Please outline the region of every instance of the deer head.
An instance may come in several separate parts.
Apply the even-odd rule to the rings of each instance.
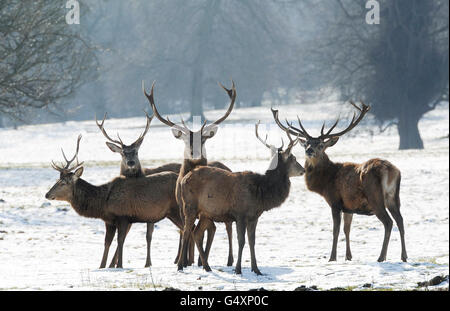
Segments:
[[[336,144],[339,139],[339,137],[353,129],[363,118],[370,109],[370,107],[362,103],[362,109],[352,102],[349,102],[359,111],[359,115],[357,118],[355,112],[348,127],[342,131],[335,133],[331,133],[338,123],[339,121],[339,117],[326,133],[324,133],[325,122],[322,124],[321,133],[318,137],[313,137],[306,131],[301,122],[299,117],[297,116],[298,123],[300,128],[295,127],[286,120],[288,126],[284,126],[278,119],[278,110],[272,109],[273,116],[278,126],[285,131],[293,135],[298,135],[300,144],[304,147],[307,159],[311,162],[315,162],[315,160],[319,159],[324,155],[327,148]]]
[[[144,82],[142,82],[143,91],[148,100],[153,110],[155,116],[164,124],[171,127],[173,136],[183,141],[185,145],[184,155],[185,159],[193,159],[206,158],[206,151],[204,147],[205,142],[216,134],[218,129],[218,125],[226,119],[233,109],[236,97],[236,92],[234,83],[232,80],[232,88],[230,89],[225,88],[222,84],[218,83],[227,93],[231,101],[229,106],[224,116],[207,126],[205,121],[199,130],[195,131],[192,130],[187,127],[183,119],[181,119],[182,126],[176,124],[169,120],[169,118],[165,119],[160,115],[155,105],[153,96],[154,86],[153,82],[150,94],[149,95],[145,90]]]
[[[109,148],[112,151],[120,154],[122,158],[121,165],[121,174],[126,176],[135,175],[141,171],[141,166],[138,154],[139,149],[149,129],[152,120],[154,116],[149,117],[149,115],[145,112],[147,121],[146,126],[143,132],[136,141],[129,145],[125,145],[117,133],[118,140],[112,139],[107,133],[104,127],[104,123],[107,115],[106,112],[101,123],[99,123],[96,117],[96,123],[99,128],[105,137],[105,138],[109,140],[106,144]]]
[[[293,140],[291,136],[287,130],[286,132],[290,142],[285,150],[283,150],[284,144],[282,139],[282,145],[278,148],[274,146],[267,143],[267,133],[264,140],[260,138],[258,133],[258,129],[260,121],[255,125],[255,134],[258,140],[262,142],[267,148],[271,150],[271,162],[268,170],[273,170],[277,168],[281,164],[286,167],[287,171],[288,177],[302,176],[305,172],[304,168],[296,161],[296,157],[291,153],[293,147],[298,143],[299,139],[299,135]]]
[[[78,164],[78,158],[79,144],[82,137],[80,133],[77,140],[77,145],[75,154],[71,160],[67,160],[63,150],[61,149],[66,164],[58,165],[52,161],[52,167],[60,173],[60,178],[46,194],[45,197],[50,200],[59,200],[70,201],[72,197],[73,193],[73,187],[76,182],[81,176],[83,172],[82,162]],[[76,163],[72,165],[72,163],[76,158]]]

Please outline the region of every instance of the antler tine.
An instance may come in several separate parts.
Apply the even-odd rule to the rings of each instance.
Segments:
[[[266,133],[266,137],[264,141],[261,139],[258,133],[258,128],[260,124],[260,120],[259,119],[258,123],[255,124],[255,132],[257,139],[263,143],[267,148],[271,149],[272,147],[271,145],[267,144],[267,139],[268,135]]]
[[[52,160],[52,166],[57,170],[61,172],[64,171],[70,171],[74,169],[83,163],[78,163],[78,159],[79,145],[82,137],[81,133],[78,137],[77,141],[77,145],[75,154],[71,160],[68,160],[66,157],[64,152],[62,148],[61,149],[65,162],[66,160],[66,165],[63,167],[57,166]],[[71,167],[70,168],[70,164],[76,159],[77,159],[77,163],[75,166]]]
[[[338,137],[348,132],[354,128],[361,121],[365,115],[370,109],[370,106],[368,106],[363,103],[362,104],[362,108],[359,107],[351,101],[350,100],[350,104],[352,104],[360,113],[358,117],[356,117],[356,113],[354,113],[351,121],[348,127],[342,131],[340,132],[331,134],[331,130],[336,126],[337,122],[333,126],[325,135],[321,135],[320,138],[324,139],[325,138],[329,138]]]
[[[95,114],[95,120],[97,125],[105,137],[106,138],[110,141],[114,143],[118,144],[121,146],[123,146],[123,144],[121,140],[119,141],[116,140],[111,138],[110,137],[107,133],[105,129],[104,128],[104,123],[107,115],[106,111],[103,118],[103,119],[101,123],[99,123],[97,118]]]
[[[51,164],[51,166],[56,170],[60,172],[64,171],[64,168],[60,166],[58,166],[52,159]]]
[[[298,115],[297,114],[297,118],[299,125],[301,129],[301,130],[294,127],[295,126],[289,126],[292,128],[297,131],[297,132],[301,134],[301,136],[302,136],[306,138],[312,138],[307,132],[303,126]]]
[[[149,101],[149,103],[153,111],[154,116],[156,116],[159,121],[168,126],[171,127],[175,128],[180,131],[185,132],[187,128],[183,129],[183,128],[170,121],[168,117],[165,119],[160,115],[158,111],[154,102],[154,96],[153,98],[155,81],[152,83],[152,87],[149,95],[145,90],[145,83],[143,79],[142,81],[142,88],[145,95]]]
[[[291,126],[287,120],[286,118],[286,122],[288,125],[288,127],[284,126],[279,120],[278,115],[278,110],[276,110],[271,107],[271,111],[273,115],[274,119],[276,123],[280,128],[281,129],[285,131],[289,131],[291,134],[296,135],[299,133],[297,132],[295,132],[292,128],[291,130]]]
[[[144,109],[145,116],[146,114],[146,119],[147,121],[146,126],[143,132],[139,137],[132,145],[133,145],[139,142],[144,138],[148,131],[152,120],[154,118],[154,114],[150,117],[146,111]]]
[[[227,93],[231,100],[228,109],[225,114],[225,115],[220,118],[211,124],[217,125],[218,124],[219,124],[225,120],[229,115],[233,109],[236,97],[236,91],[234,82],[231,78],[232,85],[231,89],[228,89],[225,87],[219,82],[218,83]]]
[[[325,122],[324,122],[321,130],[321,134],[320,137],[325,137],[331,133],[331,132],[337,125],[340,120],[340,117],[338,117],[334,124],[333,124],[327,132],[327,133],[324,134],[323,131],[325,124]],[[352,120],[353,120],[355,116],[354,116]]]

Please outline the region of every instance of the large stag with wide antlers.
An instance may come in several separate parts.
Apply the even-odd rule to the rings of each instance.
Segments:
[[[179,172],[176,189],[176,198],[181,209],[182,204],[180,190],[180,184],[185,175],[198,166],[213,166],[228,171],[232,171],[220,162],[207,162],[205,146],[205,142],[216,134],[219,124],[227,118],[233,109],[236,97],[236,88],[232,80],[232,89],[227,89],[221,83],[220,85],[227,93],[230,98],[230,104],[225,114],[213,123],[206,125],[206,119],[200,129],[195,132],[188,128],[182,119],[182,126],[174,123],[168,119],[164,119],[159,113],[154,102],[154,82],[149,95],[145,90],[144,82],[142,82],[143,91],[149,102],[156,117],[164,124],[170,127],[175,138],[182,140],[185,144],[184,159]],[[231,266],[233,262],[232,249],[232,222],[225,222],[228,236],[229,246],[229,252],[227,265]],[[206,245],[207,253],[209,253],[215,231],[215,225],[211,222],[208,226],[208,236]],[[185,251],[186,257],[178,259],[178,263],[186,266],[192,263],[188,259]],[[189,245],[189,257],[193,259],[194,244]],[[188,243],[184,243],[184,247],[188,247]],[[187,235],[184,239],[190,239]],[[199,257],[199,266],[201,261]]]
[[[317,193],[324,197],[331,208],[333,220],[333,241],[330,261],[335,261],[337,245],[342,213],[344,220],[344,231],[346,239],[346,259],[350,261],[352,257],[349,238],[352,219],[353,214],[374,215],[383,223],[385,229],[382,249],[378,261],[381,262],[385,260],[393,222],[386,210],[387,209],[395,220],[399,229],[401,240],[401,259],[406,262],[407,256],[405,245],[403,220],[400,210],[400,199],[399,195],[401,175],[399,170],[388,161],[376,158],[360,164],[350,163],[336,163],[331,161],[325,153],[326,149],[336,144],[340,137],[354,128],[371,108],[363,103],[361,108],[350,102],[359,112],[359,116],[354,115],[348,127],[340,132],[332,133],[339,121],[339,117],[328,131],[324,133],[325,122],[321,129],[321,136],[313,137],[306,131],[298,117],[299,128],[295,127],[286,120],[287,126],[283,125],[278,119],[278,110],[272,110],[274,118],[279,127],[294,135],[301,135],[300,143],[305,149],[306,158],[305,167],[306,171],[305,176],[306,185],[309,190]]]
[[[201,217],[194,230],[194,238],[206,271],[211,271],[207,261],[207,257],[200,242],[200,238],[204,230],[211,221],[222,222],[235,221],[239,246],[238,257],[235,272],[241,274],[241,267],[242,253],[245,242],[245,233],[247,229],[251,255],[251,270],[257,274],[261,274],[256,262],[255,247],[255,232],[258,219],[263,212],[270,210],[281,205],[288,196],[290,188],[290,177],[303,175],[304,169],[296,160],[295,156],[291,154],[292,147],[297,143],[298,139],[293,139],[288,135],[290,142],[287,148],[283,151],[283,145],[279,148],[274,147],[261,139],[258,134],[258,122],[255,126],[255,135],[265,146],[271,150],[272,156],[270,167],[263,175],[249,171],[241,172],[229,172],[219,169],[205,166],[196,168],[186,175],[181,184],[181,193],[183,204],[183,211],[185,215],[184,234],[189,234],[193,228],[196,217]],[[177,269],[182,269],[180,263]]]
[[[178,206],[174,196],[177,174],[170,172],[164,172],[138,178],[128,178],[120,176],[105,184],[98,186],[92,185],[81,178],[83,171],[82,163],[71,164],[77,157],[81,135],[78,137],[76,153],[71,160],[67,160],[63,152],[66,166],[59,166],[52,162],[52,167],[60,172],[60,178],[48,192],[45,197],[50,200],[59,200],[68,202],[80,216],[102,219],[107,226],[115,230],[107,230],[105,237],[105,246],[101,264],[101,268],[105,266],[110,245],[114,237],[116,227],[118,232],[118,254],[117,267],[122,268],[123,245],[131,223],[140,222],[155,223],[167,217],[181,230],[183,227]]]

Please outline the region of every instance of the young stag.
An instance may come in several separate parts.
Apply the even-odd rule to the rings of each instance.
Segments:
[[[146,175],[144,170],[141,166],[138,154],[139,149],[142,143],[144,138],[148,131],[153,117],[149,117],[147,113],[146,114],[147,123],[143,133],[139,137],[136,141],[129,145],[124,144],[118,133],[118,140],[112,139],[107,133],[104,127],[104,123],[107,115],[105,112],[104,118],[100,124],[96,117],[96,124],[107,140],[106,144],[110,150],[121,155],[122,159],[120,167],[120,175],[129,178],[135,178],[142,177]],[[151,266],[151,255],[150,255],[152,235],[154,230],[154,223],[147,223],[147,230],[146,234],[147,246],[147,255],[145,267]],[[117,263],[118,247],[117,247],[114,255],[109,267],[111,268],[115,267]],[[107,235],[109,230],[113,231],[112,235],[115,235],[116,228],[105,223]],[[126,232],[130,231],[131,225],[130,225]],[[104,269],[104,266],[99,267]]]
[[[255,136],[273,153],[270,168],[263,175],[251,172],[228,172],[220,169],[209,167],[199,167],[187,174],[181,183],[181,192],[185,219],[183,240],[189,234],[194,224],[196,217],[200,216],[200,220],[194,230],[194,238],[206,271],[211,271],[207,261],[207,257],[200,242],[200,238],[205,227],[204,221],[230,222],[236,221],[237,234],[239,245],[238,258],[235,270],[237,274],[241,274],[241,265],[242,253],[245,242],[245,232],[247,231],[251,255],[251,270],[258,275],[262,274],[257,266],[255,251],[255,232],[258,219],[263,212],[270,210],[281,205],[288,196],[290,188],[290,177],[304,175],[304,169],[296,160],[295,156],[291,154],[292,147],[297,143],[298,139],[292,140],[289,135],[290,142],[287,148],[283,152],[283,145],[279,148],[269,145],[258,136],[258,122],[255,126]],[[179,263],[178,270],[183,268]]]
[[[75,166],[70,165],[77,157],[81,135],[78,137],[76,153],[71,160],[67,160],[63,152],[66,166],[59,166],[52,162],[52,167],[60,172],[60,178],[48,192],[45,197],[50,200],[59,200],[68,202],[80,216],[102,219],[110,230],[106,230],[104,251],[100,267],[105,266],[110,245],[117,227],[118,231],[118,258],[117,267],[122,269],[122,257],[124,240],[131,223],[140,222],[155,223],[167,217],[180,229],[182,229],[182,222],[180,218],[179,209],[174,196],[177,174],[170,172],[165,172],[139,178],[127,178],[123,176],[118,177],[107,183],[99,186],[92,185],[81,178],[83,171],[82,163],[77,162]]]
[[[154,86],[154,82],[149,95],[145,90],[144,82],[142,83],[143,91],[149,102],[156,117],[164,124],[171,127],[174,137],[183,141],[185,145],[184,156],[184,160],[179,172],[176,190],[176,198],[181,209],[180,183],[186,174],[198,166],[213,166],[228,171],[232,171],[220,162],[214,162],[208,163],[206,157],[205,142],[216,134],[219,124],[227,118],[233,109],[236,97],[236,88],[232,80],[232,89],[227,89],[221,83],[220,85],[227,93],[231,101],[225,115],[220,118],[211,124],[206,125],[206,120],[199,130],[195,132],[189,129],[183,120],[181,120],[183,127],[172,122],[168,118],[164,119],[159,113],[154,102],[153,94]],[[232,222],[225,223],[228,236],[229,246],[229,252],[227,264],[229,266],[233,265],[232,244]],[[209,253],[212,241],[216,228],[213,222],[208,225],[208,236],[206,245],[207,253]],[[178,262],[182,261],[184,266],[193,263],[185,258],[178,258]],[[194,245],[191,242],[190,249],[190,258],[193,258]],[[199,266],[201,260],[199,258]]]
[[[331,133],[338,123],[339,119],[334,123],[328,131],[324,133],[324,123],[321,129],[321,136],[313,137],[306,132],[298,116],[299,129],[288,123],[288,127],[284,126],[278,119],[278,111],[272,109],[273,116],[279,127],[293,134],[301,136],[300,143],[305,149],[306,158],[305,167],[305,180],[308,189],[321,195],[327,202],[331,208],[333,220],[333,242],[330,261],[336,261],[336,252],[342,212],[344,220],[344,231],[346,239],[346,259],[350,261],[352,257],[349,238],[352,219],[353,214],[374,215],[383,223],[385,229],[383,245],[378,261],[381,262],[385,260],[392,226],[392,221],[387,212],[386,207],[395,220],[400,232],[402,250],[401,259],[406,262],[407,256],[405,245],[403,220],[400,211],[400,199],[399,195],[401,175],[399,170],[388,161],[376,158],[360,164],[350,163],[336,163],[331,161],[325,153],[326,149],[336,144],[340,137],[355,127],[369,110],[369,106],[363,104],[361,108],[350,102],[360,112],[357,118],[355,113],[348,127],[339,133]]]

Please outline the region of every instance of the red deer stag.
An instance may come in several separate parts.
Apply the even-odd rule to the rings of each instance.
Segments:
[[[239,245],[238,258],[235,270],[236,274],[241,274],[241,265],[242,253],[245,242],[245,232],[247,231],[250,246],[251,258],[251,270],[258,275],[262,275],[257,266],[255,251],[255,232],[258,219],[264,211],[270,210],[281,205],[288,196],[290,188],[290,177],[304,175],[304,169],[296,160],[295,156],[291,154],[292,147],[297,143],[298,139],[292,140],[289,135],[290,142],[287,148],[283,152],[283,146],[276,148],[260,138],[258,134],[258,122],[255,126],[255,136],[273,153],[270,168],[263,175],[251,172],[228,172],[220,169],[209,167],[197,167],[185,176],[181,183],[181,193],[183,204],[183,210],[185,217],[183,243],[191,231],[196,217],[200,216],[200,220],[194,230],[194,238],[206,271],[211,271],[207,261],[207,258],[199,239],[207,225],[203,221],[229,222],[236,221],[237,234]],[[184,268],[179,264],[178,269]]]
[[[60,172],[60,178],[44,197],[50,200],[59,200],[68,202],[80,216],[102,219],[106,225],[118,229],[118,258],[117,267],[122,269],[122,258],[124,241],[131,223],[140,222],[155,223],[167,217],[180,229],[183,227],[178,205],[175,199],[175,189],[177,174],[170,172],[165,172],[139,178],[127,178],[123,176],[117,177],[105,184],[98,186],[92,185],[81,178],[83,171],[82,163],[71,164],[77,157],[81,135],[78,137],[76,153],[71,160],[67,160],[63,152],[66,162],[65,166],[60,166],[52,162],[53,168]],[[114,237],[115,229],[106,231],[104,252],[102,258],[101,267],[105,266],[110,245]]]
[[[206,151],[204,145],[207,139],[212,138],[216,133],[218,129],[218,125],[228,117],[234,106],[236,96],[236,92],[234,83],[232,80],[232,89],[227,89],[221,83],[220,85],[227,93],[231,101],[226,114],[211,124],[206,125],[206,120],[199,130],[195,132],[189,129],[183,120],[181,120],[183,127],[172,122],[168,118],[164,119],[159,113],[154,102],[153,94],[154,86],[154,82],[149,95],[145,90],[144,82],[142,82],[143,91],[149,102],[156,117],[164,124],[171,127],[174,137],[181,140],[185,143],[184,160],[179,172],[176,190],[176,197],[181,209],[181,200],[179,186],[185,175],[197,166],[203,166],[207,165],[230,171],[232,171],[220,162],[207,162]],[[229,266],[233,265],[232,244],[232,222],[225,223],[228,236],[229,246],[229,252],[227,264]],[[213,223],[209,225],[206,247],[208,254],[210,249],[215,230],[215,226]],[[191,242],[190,249],[190,258],[193,258],[194,245]],[[182,258],[183,264],[185,266],[191,263],[186,258]],[[199,257],[199,266],[201,261]]]
[[[295,127],[288,123],[288,127],[284,126],[278,119],[278,111],[272,109],[273,116],[279,127],[303,138],[299,141],[305,149],[306,158],[305,167],[305,181],[308,189],[321,195],[327,202],[331,208],[333,220],[333,241],[330,261],[335,261],[338,237],[340,229],[341,216],[343,212],[344,224],[344,231],[346,239],[346,259],[350,261],[352,257],[349,238],[352,219],[353,214],[374,215],[383,223],[385,229],[383,245],[378,261],[385,261],[391,231],[393,223],[386,210],[387,208],[395,220],[400,232],[402,252],[400,257],[404,261],[408,260],[405,245],[403,220],[400,210],[400,199],[399,195],[401,175],[399,170],[388,161],[376,158],[360,164],[350,163],[336,163],[331,161],[325,153],[326,149],[336,144],[340,137],[354,128],[371,108],[363,103],[361,108],[350,102],[359,112],[359,116],[354,115],[348,127],[341,132],[331,133],[338,123],[339,118],[325,134],[324,132],[325,122],[321,129],[321,136],[313,137],[307,133],[302,124],[299,117],[297,117],[300,129]]]
[[[136,141],[129,145],[124,144],[118,133],[117,135],[118,140],[111,138],[107,133],[104,127],[104,124],[107,114],[105,113],[103,120],[99,123],[96,117],[96,123],[100,130],[108,141],[106,143],[107,147],[112,151],[121,155],[122,159],[120,167],[120,175],[129,178],[140,178],[157,172],[156,170],[142,168],[138,155],[139,149],[149,129],[152,120],[154,116],[150,117],[145,111],[147,121],[146,126],[143,132]],[[152,236],[154,229],[154,223],[147,223],[147,230],[146,234],[147,246],[147,255],[145,267],[151,266],[151,254],[150,256]],[[178,171],[175,171],[174,166],[176,167],[176,163],[172,163],[175,165],[165,165],[163,169],[158,172],[166,171],[173,171],[178,174]],[[113,268],[117,263],[118,246],[109,267]],[[113,235],[114,236],[116,228],[105,223],[106,227],[106,231],[110,230],[114,230]],[[128,230],[131,228],[131,223]]]

